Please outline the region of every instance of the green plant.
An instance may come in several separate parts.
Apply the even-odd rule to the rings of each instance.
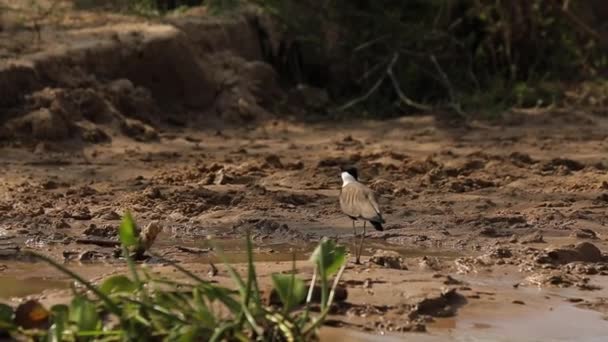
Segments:
[[[606,50],[602,46],[602,36],[593,29],[599,29],[602,23],[589,14],[600,3],[562,0],[387,0],[365,1],[342,0],[321,2],[312,0],[247,0],[256,4],[281,24],[286,44],[299,46],[303,65],[299,68],[287,68],[289,72],[297,72],[308,65],[326,64],[332,75],[322,86],[328,88],[333,99],[344,104],[336,109],[340,112],[351,109],[389,115],[403,109],[431,112],[444,106],[464,115],[484,107],[503,108],[515,105],[533,106],[550,104],[561,96],[563,89],[544,85],[558,81],[578,81],[591,78],[606,65]],[[298,62],[289,60],[293,54],[277,55],[279,62],[291,65]],[[209,6],[227,1],[215,0]]]
[[[237,291],[206,281],[172,261],[167,261],[189,281],[179,281],[152,275],[144,269],[138,269],[132,257],[132,249],[138,242],[138,228],[128,212],[123,218],[119,231],[125,258],[129,267],[129,275],[114,275],[95,285],[48,257],[37,253],[31,253],[34,257],[47,262],[82,285],[84,289],[73,289],[74,297],[68,305],[56,305],[47,310],[36,302],[21,307],[16,310],[7,305],[0,305],[0,335],[4,332],[16,338],[28,337],[40,341],[77,341],[98,340],[109,341],[128,340],[139,341],[156,340],[179,341],[247,341],[251,340],[270,341],[302,341],[314,339],[318,329],[328,314],[338,282],[345,267],[345,249],[327,240],[322,241],[310,259],[316,266],[306,301],[305,282],[295,275],[295,260],[291,274],[272,274],[274,289],[279,295],[282,305],[278,307],[263,303],[253,259],[251,238],[247,237],[247,273],[244,278],[230,265],[222,251],[219,255],[226,261],[225,265],[236,284]],[[311,316],[312,293],[318,278],[322,289],[321,313],[315,317]],[[335,275],[332,287],[330,285],[331,275]],[[27,313],[17,315],[16,311]]]

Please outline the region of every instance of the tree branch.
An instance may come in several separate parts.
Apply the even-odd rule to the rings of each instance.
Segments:
[[[405,95],[401,89],[399,84],[393,72],[393,68],[397,61],[399,57],[399,53],[395,53],[392,60],[387,69],[387,74],[390,78],[392,82],[394,88],[402,102],[411,107],[424,111],[432,111],[433,107],[421,104],[411,99]]]

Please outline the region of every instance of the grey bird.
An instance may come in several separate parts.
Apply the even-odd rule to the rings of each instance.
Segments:
[[[355,225],[355,221],[359,220],[363,220],[363,231],[360,242],[355,254],[357,264],[360,264],[360,257],[363,243],[366,233],[366,223],[369,221],[376,230],[383,231],[382,223],[385,223],[373,191],[363,184],[358,181],[358,172],[356,168],[352,167],[342,168],[341,177],[343,182],[340,194],[340,203],[341,209],[348,217],[352,219],[354,234],[357,235]]]

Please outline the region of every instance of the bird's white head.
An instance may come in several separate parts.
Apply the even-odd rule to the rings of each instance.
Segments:
[[[341,173],[341,177],[343,182],[342,186],[344,187],[348,184],[353,183],[358,181],[358,174],[356,168],[352,167],[351,168],[343,169]]]

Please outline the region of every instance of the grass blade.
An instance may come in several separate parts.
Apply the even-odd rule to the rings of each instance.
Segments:
[[[120,316],[122,312],[120,308],[105,294],[96,287],[91,283],[69,269],[53,260],[53,259],[41,254],[35,252],[30,251],[26,252],[26,253],[34,258],[39,259],[43,261],[48,263],[57,269],[80,283],[93,293],[106,304],[110,312],[118,316]]]

